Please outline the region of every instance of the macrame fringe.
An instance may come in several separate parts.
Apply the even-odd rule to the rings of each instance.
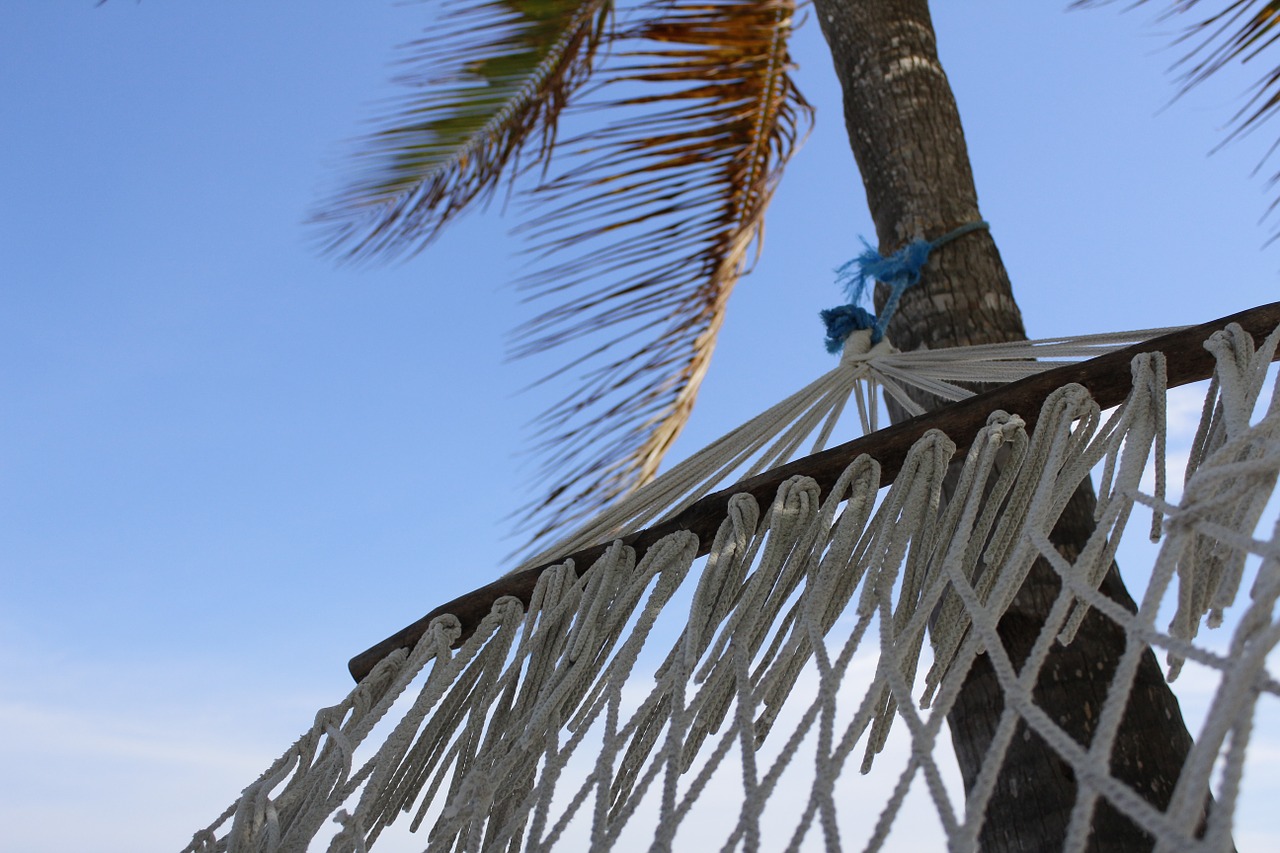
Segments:
[[[415,648],[390,655],[341,703],[318,714],[312,727],[185,850],[276,851],[308,849],[328,819],[338,823],[329,851],[367,851],[401,813],[428,828],[427,850],[547,850],[558,844],[607,851],[636,829],[643,804],[655,804],[658,818],[642,833],[655,850],[669,850],[717,773],[740,781],[741,791],[722,849],[763,850],[763,837],[785,820],[793,851],[814,833],[828,851],[842,849],[837,779],[859,746],[864,773],[884,750],[893,726],[905,726],[912,750],[863,849],[881,849],[915,779],[921,777],[953,850],[974,850],[1004,751],[1022,721],[1067,763],[1081,783],[1065,849],[1084,850],[1096,801],[1104,799],[1158,839],[1157,849],[1226,849],[1257,697],[1280,689],[1267,670],[1267,656],[1280,640],[1280,528],[1264,541],[1253,534],[1280,472],[1280,399],[1274,391],[1262,419],[1252,422],[1280,336],[1278,329],[1255,351],[1250,335],[1230,327],[1205,344],[1218,361],[1181,499],[1175,506],[1163,496],[1165,367],[1158,354],[1135,358],[1130,398],[1107,419],[1081,386],[1068,385],[1048,397],[1031,436],[1020,418],[996,411],[961,461],[947,436],[931,431],[912,447],[895,482],[880,496],[880,466],[866,455],[852,462],[826,496],[807,476],[789,479],[766,508],[744,494],[732,499],[703,568],[693,573],[698,540],[688,531],[665,537],[641,557],[618,541],[581,577],[569,561],[543,573],[527,609],[515,598],[502,598],[465,643],[457,618],[437,618]],[[1168,651],[1172,678],[1187,659],[1224,673],[1212,706],[1165,813],[1110,775],[1110,755],[1140,653],[1151,643]],[[775,465],[817,432],[821,445],[858,381],[899,387],[902,355],[866,339],[849,346],[839,369],[772,412],[768,425],[747,424],[654,493],[675,507],[734,467]],[[1080,745],[1032,700],[1032,687],[1052,644],[1073,638],[1088,608],[1124,626],[1130,637],[1089,747]],[[955,804],[934,754],[943,722],[976,655],[988,656],[1006,703],[987,762],[965,804]],[[1152,508],[1163,547],[1136,615],[1096,592],[1136,502]],[[1028,659],[1015,668],[999,640],[995,626],[1039,558],[1060,574],[1063,588]],[[1048,534],[1079,483],[1101,465],[1096,531],[1073,562],[1050,545]],[[1220,622],[1254,563],[1259,565],[1227,656],[1193,644],[1201,621]],[[769,807],[789,766],[812,761],[804,806],[780,816]],[[673,608],[688,610],[683,629],[656,663],[649,688],[637,691],[637,674],[663,636],[654,625]],[[850,684],[853,658],[870,634],[877,639],[879,659],[866,687]],[[913,387],[945,388],[972,368],[930,353],[949,373],[913,372]],[[1221,762],[1217,801],[1201,842],[1194,837],[1215,762]],[[361,763],[355,755],[398,700],[406,707]],[[1167,633],[1155,626],[1159,603],[1176,582],[1178,610]],[[1004,363],[1026,349],[984,348],[1006,370],[1035,368]],[[644,513],[629,506],[600,525],[611,530]],[[1158,471],[1154,495],[1140,492],[1141,478],[1153,463]],[[1112,345],[1108,343],[1042,345],[1053,352]],[[927,637],[933,661],[916,687]]]

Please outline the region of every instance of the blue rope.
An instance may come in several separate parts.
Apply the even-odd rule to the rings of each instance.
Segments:
[[[836,354],[842,349],[845,340],[854,330],[874,328],[877,318],[864,308],[854,304],[847,304],[820,311],[820,316],[824,323],[827,331],[826,348],[829,353]]]
[[[865,251],[836,270],[838,283],[843,286],[850,298],[849,304],[821,311],[820,315],[826,327],[826,349],[833,354],[840,351],[848,334],[857,329],[872,329],[872,344],[880,341],[904,291],[919,282],[923,268],[933,250],[968,233],[990,227],[986,221],[977,221],[962,226],[932,241],[915,240],[887,257],[881,255],[863,240]],[[883,281],[891,290],[879,316],[874,315],[859,305],[869,294],[868,282]]]

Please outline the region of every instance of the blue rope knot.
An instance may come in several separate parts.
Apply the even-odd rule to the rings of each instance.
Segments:
[[[825,344],[828,352],[834,354],[840,352],[848,335],[858,330],[874,328],[877,318],[864,308],[853,303],[819,311],[820,316],[825,325],[827,332]]]
[[[960,227],[932,241],[914,240],[887,257],[881,255],[862,239],[865,251],[836,270],[838,283],[844,287],[850,298],[849,304],[821,311],[820,315],[826,327],[826,349],[833,354],[840,351],[848,334],[857,329],[872,329],[872,344],[880,341],[904,291],[919,282],[923,268],[933,250],[972,231],[989,228],[986,221],[976,221]],[[880,281],[889,286],[890,293],[879,317],[858,305],[869,293],[868,282]]]

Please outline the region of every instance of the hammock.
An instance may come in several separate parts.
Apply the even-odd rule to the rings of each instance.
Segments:
[[[369,850],[403,813],[411,829],[428,828],[412,850],[685,849],[698,843],[726,850],[881,849],[896,828],[908,791],[919,778],[952,850],[975,850],[1002,760],[1020,723],[1040,737],[1073,771],[1079,789],[1063,849],[1084,850],[1094,812],[1105,802],[1156,838],[1158,850],[1227,850],[1258,697],[1280,692],[1266,659],[1280,638],[1280,530],[1256,532],[1280,470],[1280,396],[1263,388],[1280,339],[1280,302],[1194,328],[908,353],[852,336],[837,369],[685,462],[518,570],[438,610],[351,660],[356,689],[330,709],[210,826],[196,833],[186,851]],[[1166,810],[1160,811],[1111,773],[1111,753],[1139,657],[1149,645],[1165,651],[1172,679],[1187,660],[1221,673],[1220,684]],[[1123,627],[1128,638],[1090,744],[1080,745],[1031,696],[1040,667],[1055,642],[1069,642],[1091,609]],[[983,768],[967,798],[948,787],[935,750],[964,678],[981,654],[998,677],[1005,705]],[[1166,387],[1212,377],[1179,503],[1166,502],[1163,482]],[[995,630],[1035,561],[1047,559],[1062,585],[1028,660],[1015,667]],[[1135,505],[1152,511],[1151,535],[1163,543],[1135,614],[1098,592]],[[1098,478],[1097,529],[1074,560],[1063,558],[1047,537],[1077,487],[1093,471]],[[909,388],[960,402],[876,432],[876,388],[910,406]],[[1196,642],[1199,625],[1219,623],[1252,577],[1226,655]],[[823,451],[851,398],[867,437]],[[863,772],[892,757],[898,774],[868,787],[844,768],[857,750]],[[848,804],[874,800],[880,816],[851,828]],[[1166,590],[1177,596],[1172,623],[1156,624]],[[885,751],[895,725],[905,730],[906,750]],[[1011,383],[974,397],[964,383]],[[1152,466],[1157,487],[1148,495],[1140,486]],[[1204,816],[1216,766],[1216,805]],[[877,643],[874,663],[856,652]]]

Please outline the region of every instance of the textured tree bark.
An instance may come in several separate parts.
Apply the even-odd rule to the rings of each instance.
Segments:
[[[954,96],[937,57],[935,36],[926,0],[814,0],[843,90],[847,130],[863,180],[882,254],[890,253],[915,238],[931,239],[981,218],[972,172]],[[935,251],[918,285],[906,291],[887,332],[900,349],[975,344],[1026,338],[1007,274],[990,233],[979,230]],[[1071,767],[1022,723],[1002,767],[980,836],[983,851],[1046,851],[1061,849],[1078,789]],[[1112,759],[1112,772],[1161,809],[1165,808],[1191,743],[1178,706],[1150,649],[1144,653]],[[1088,745],[1125,640],[1122,630],[1094,611],[1070,647],[1055,646],[1038,679],[1035,700],[1079,742]],[[948,720],[967,791],[973,788],[1003,708],[1000,688],[985,655],[979,657]],[[1059,585],[1046,563],[1037,565],[998,629],[1014,664],[1020,666],[1035,641]],[[1153,839],[1103,800],[1094,813],[1088,850],[1130,851],[1151,849]],[[1093,488],[1086,480],[1059,521],[1053,541],[1069,559],[1074,558],[1092,531]],[[1114,565],[1101,589],[1131,611],[1136,609]]]

